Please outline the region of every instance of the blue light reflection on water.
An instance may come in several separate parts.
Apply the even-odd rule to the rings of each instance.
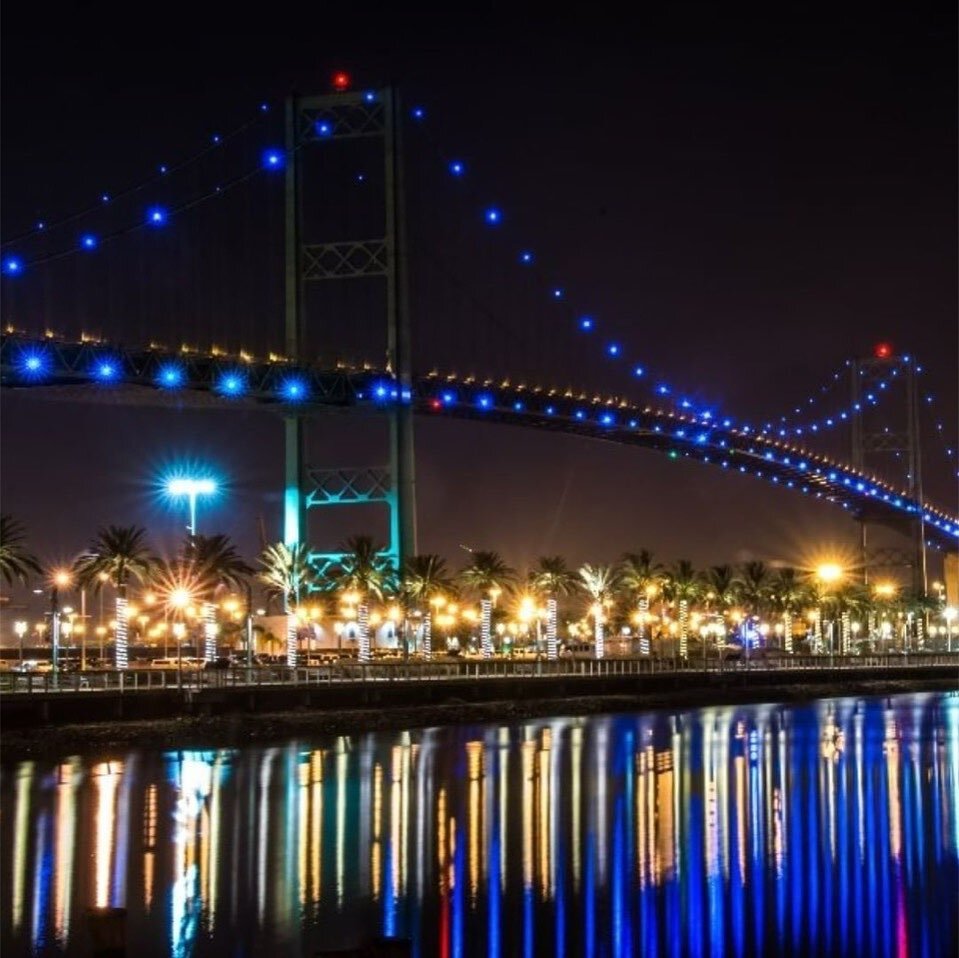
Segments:
[[[511,726],[468,726],[358,735],[278,747],[126,754],[112,765],[72,758],[71,801],[57,787],[57,763],[30,762],[2,768],[0,943],[4,954],[41,952],[55,942],[69,955],[86,954],[85,909],[104,900],[128,908],[128,941],[140,958],[156,955],[308,955],[321,948],[347,947],[372,934],[410,935],[416,955],[841,955],[944,956],[954,950],[959,841],[959,695],[917,695],[878,700],[832,700],[799,707],[764,706],[533,721]],[[50,836],[76,836],[71,848]]]

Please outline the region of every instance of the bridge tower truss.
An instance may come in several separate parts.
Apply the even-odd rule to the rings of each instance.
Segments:
[[[856,360],[851,365],[851,408],[861,410],[852,420],[852,463],[856,469],[881,475],[903,487],[913,500],[922,503],[921,455],[918,416],[917,388],[914,364],[908,358],[894,355],[889,347],[881,344],[873,357]],[[860,556],[864,579],[867,585],[884,572],[896,578],[906,576],[915,591],[925,593],[927,584],[925,528],[921,509],[904,530],[912,543],[907,547],[873,544],[870,529],[875,523],[868,505],[864,505],[856,516],[860,526]],[[874,398],[881,391],[890,393],[883,407],[882,419],[872,408]],[[896,394],[903,399],[898,408],[891,401]]]
[[[304,462],[304,416],[293,413],[285,415],[285,451],[284,542],[290,546],[306,536],[306,510],[381,501],[389,507],[389,543],[384,553],[395,569],[416,549],[410,316],[407,302],[404,200],[399,96],[394,89],[289,97],[285,107],[285,345],[287,357],[295,362],[304,360],[305,285],[371,279],[385,281],[386,364],[401,398],[390,411],[389,467],[311,471]],[[334,143],[371,138],[381,143],[384,168],[383,235],[313,243],[302,238],[307,198],[302,151],[331,148]],[[342,558],[341,553],[310,551],[312,561],[321,571]]]

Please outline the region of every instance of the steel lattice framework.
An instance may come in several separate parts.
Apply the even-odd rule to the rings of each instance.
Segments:
[[[671,456],[689,458],[775,483],[789,490],[836,504],[857,518],[864,514],[906,533],[921,516],[928,544],[953,552],[959,544],[959,517],[929,505],[853,466],[768,437],[649,406],[638,406],[619,398],[433,373],[415,376],[407,388],[387,369],[336,367],[330,368],[220,354],[185,353],[158,348],[126,349],[95,342],[70,343],[6,333],[0,339],[0,385],[5,389],[30,390],[81,401],[271,409],[286,417],[294,407],[301,416],[337,409],[387,414],[400,405],[420,415],[492,421],[652,449]],[[312,471],[313,489],[308,495],[313,505],[388,501],[391,478],[387,469]],[[247,383],[242,395],[226,395],[218,383],[240,370]],[[184,374],[176,389],[164,388],[160,376],[173,363]],[[292,375],[306,386],[294,403],[283,392]],[[104,382],[98,371],[106,356],[117,366],[114,375]],[[42,369],[29,369],[29,357],[42,357]]]

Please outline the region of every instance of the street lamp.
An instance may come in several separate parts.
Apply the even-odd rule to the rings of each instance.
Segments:
[[[59,689],[59,644],[61,623],[60,622],[59,589],[67,587],[71,581],[70,574],[63,570],[58,570],[53,574],[51,593],[51,638],[52,678],[53,689]]]
[[[190,517],[189,528],[191,539],[196,536],[196,501],[199,495],[214,495],[216,491],[216,483],[211,479],[201,479],[180,477],[171,479],[166,483],[166,490],[169,496],[176,498],[186,496],[188,500]]]
[[[19,620],[14,623],[14,631],[18,638],[19,652],[19,666],[22,671],[23,665],[23,640],[28,628],[28,622],[21,620]]]

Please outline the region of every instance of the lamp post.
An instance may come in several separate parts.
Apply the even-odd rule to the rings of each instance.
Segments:
[[[60,570],[54,573],[51,591],[51,633],[52,685],[55,690],[59,688],[59,645],[61,625],[60,621],[59,590],[69,585],[71,580],[68,572]]]
[[[188,498],[190,519],[189,529],[191,540],[196,536],[196,508],[197,498],[202,495],[213,495],[216,491],[216,483],[211,479],[201,479],[180,477],[169,480],[166,487],[168,494],[172,497],[184,497]]]
[[[19,653],[19,667],[22,672],[23,665],[23,643],[24,637],[28,629],[28,623],[23,620],[19,620],[14,623],[14,631],[18,639]]]

